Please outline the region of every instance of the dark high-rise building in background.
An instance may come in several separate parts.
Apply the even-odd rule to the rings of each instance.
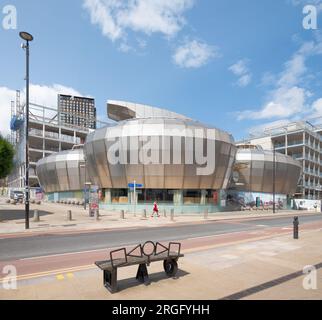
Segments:
[[[58,108],[41,105],[30,102],[29,109],[29,181],[31,189],[31,196],[33,197],[39,185],[38,179],[35,170],[36,162],[41,159],[55,153],[70,150],[76,145],[84,144],[87,134],[94,129],[102,126],[106,126],[106,123],[96,120],[95,100],[93,98],[73,97],[68,95],[58,94]],[[25,104],[20,102],[20,91],[16,92],[16,101],[11,101],[11,135],[7,138],[15,147],[15,166],[7,181],[8,187],[14,189],[23,190],[24,186],[25,168],[25,138],[23,121],[25,114]]]
[[[96,129],[96,114],[95,101],[93,98],[81,97],[59,94],[58,97],[58,108],[60,116],[60,120],[62,124],[72,125],[92,129]]]

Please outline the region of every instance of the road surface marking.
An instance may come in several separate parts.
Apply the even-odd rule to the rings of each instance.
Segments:
[[[205,236],[193,237],[185,239],[187,240],[193,240],[198,239],[209,238],[214,237],[219,235],[207,235],[209,236]]]
[[[121,247],[119,246],[116,246],[107,248],[100,249],[96,249],[83,251],[71,252],[57,254],[47,255],[37,256],[18,259],[19,261],[40,259],[45,258],[55,257],[71,255],[86,253],[89,253],[102,251],[106,252],[106,250],[110,250]],[[241,233],[246,231],[236,231],[234,232],[224,233],[211,235],[194,237],[183,239],[181,239],[181,241],[198,239],[216,237],[225,235],[236,234]],[[162,240],[162,242],[165,242],[169,240],[167,240]],[[130,247],[132,245],[130,245],[126,247]]]
[[[64,280],[64,275],[60,274],[56,275],[57,280]]]
[[[72,273],[68,273],[66,274],[67,278],[71,278],[69,279],[74,278],[74,274]]]
[[[204,236],[201,236],[193,237],[181,240],[181,241],[188,240],[192,240],[206,238],[217,237],[229,235],[236,235],[246,233],[244,232],[251,233],[251,231],[249,230],[243,230],[241,231],[236,231],[225,233],[216,234]]]
[[[42,272],[32,273],[30,274],[18,275],[17,278],[18,281],[41,277],[56,275],[61,275],[61,274],[74,272],[92,269],[96,268],[96,266],[92,264],[88,265],[80,266],[69,268],[60,269],[54,270],[50,270]],[[4,282],[7,279],[5,278],[0,278],[0,283]]]
[[[88,253],[102,251],[106,251],[105,247],[104,249],[96,249],[83,251],[71,252],[63,253],[48,255],[44,255],[32,257],[28,257],[19,259],[17,260],[31,260],[45,258],[61,256],[70,255],[78,254],[83,253]],[[112,247],[111,249],[115,248],[116,247]]]
[[[32,260],[46,258],[63,256],[79,254],[97,252],[102,251],[111,250],[115,248],[119,248],[121,246],[116,246],[112,247],[100,249],[97,249],[82,251],[71,252],[54,254],[50,255],[44,255],[32,257],[29,257],[18,259],[20,261],[28,260]],[[227,235],[237,234],[247,232],[247,230],[245,231],[237,231],[233,232],[216,234],[204,236],[200,236],[182,239],[180,240],[182,241],[187,240],[191,240],[207,238],[216,237]],[[168,240],[163,240],[161,241],[165,242]],[[130,245],[126,247],[130,247],[132,245]]]

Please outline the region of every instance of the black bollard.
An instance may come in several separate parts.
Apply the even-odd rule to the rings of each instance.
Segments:
[[[295,239],[299,239],[299,221],[297,216],[295,216],[293,222],[293,238]]]
[[[69,210],[67,212],[67,219],[65,220],[69,221],[72,221],[72,212],[73,211]]]

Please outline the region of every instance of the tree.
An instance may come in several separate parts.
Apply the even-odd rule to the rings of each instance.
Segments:
[[[11,172],[13,168],[14,149],[12,145],[0,135],[0,179],[2,179],[8,176]]]

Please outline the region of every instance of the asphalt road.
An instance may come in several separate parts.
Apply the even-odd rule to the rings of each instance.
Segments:
[[[207,222],[199,224],[164,227],[156,227],[127,230],[122,230],[104,231],[63,235],[52,235],[48,234],[15,238],[6,238],[0,239],[0,261],[16,260],[18,259],[50,255],[73,252],[78,252],[99,249],[109,248],[119,246],[133,245],[144,242],[148,240],[157,241],[163,241],[180,240],[236,232],[256,230],[272,227],[292,227],[292,217],[281,217],[279,218],[272,218],[256,219],[235,221],[235,220],[216,222]],[[300,224],[322,221],[322,214],[312,214],[314,215],[302,216],[299,218]]]

